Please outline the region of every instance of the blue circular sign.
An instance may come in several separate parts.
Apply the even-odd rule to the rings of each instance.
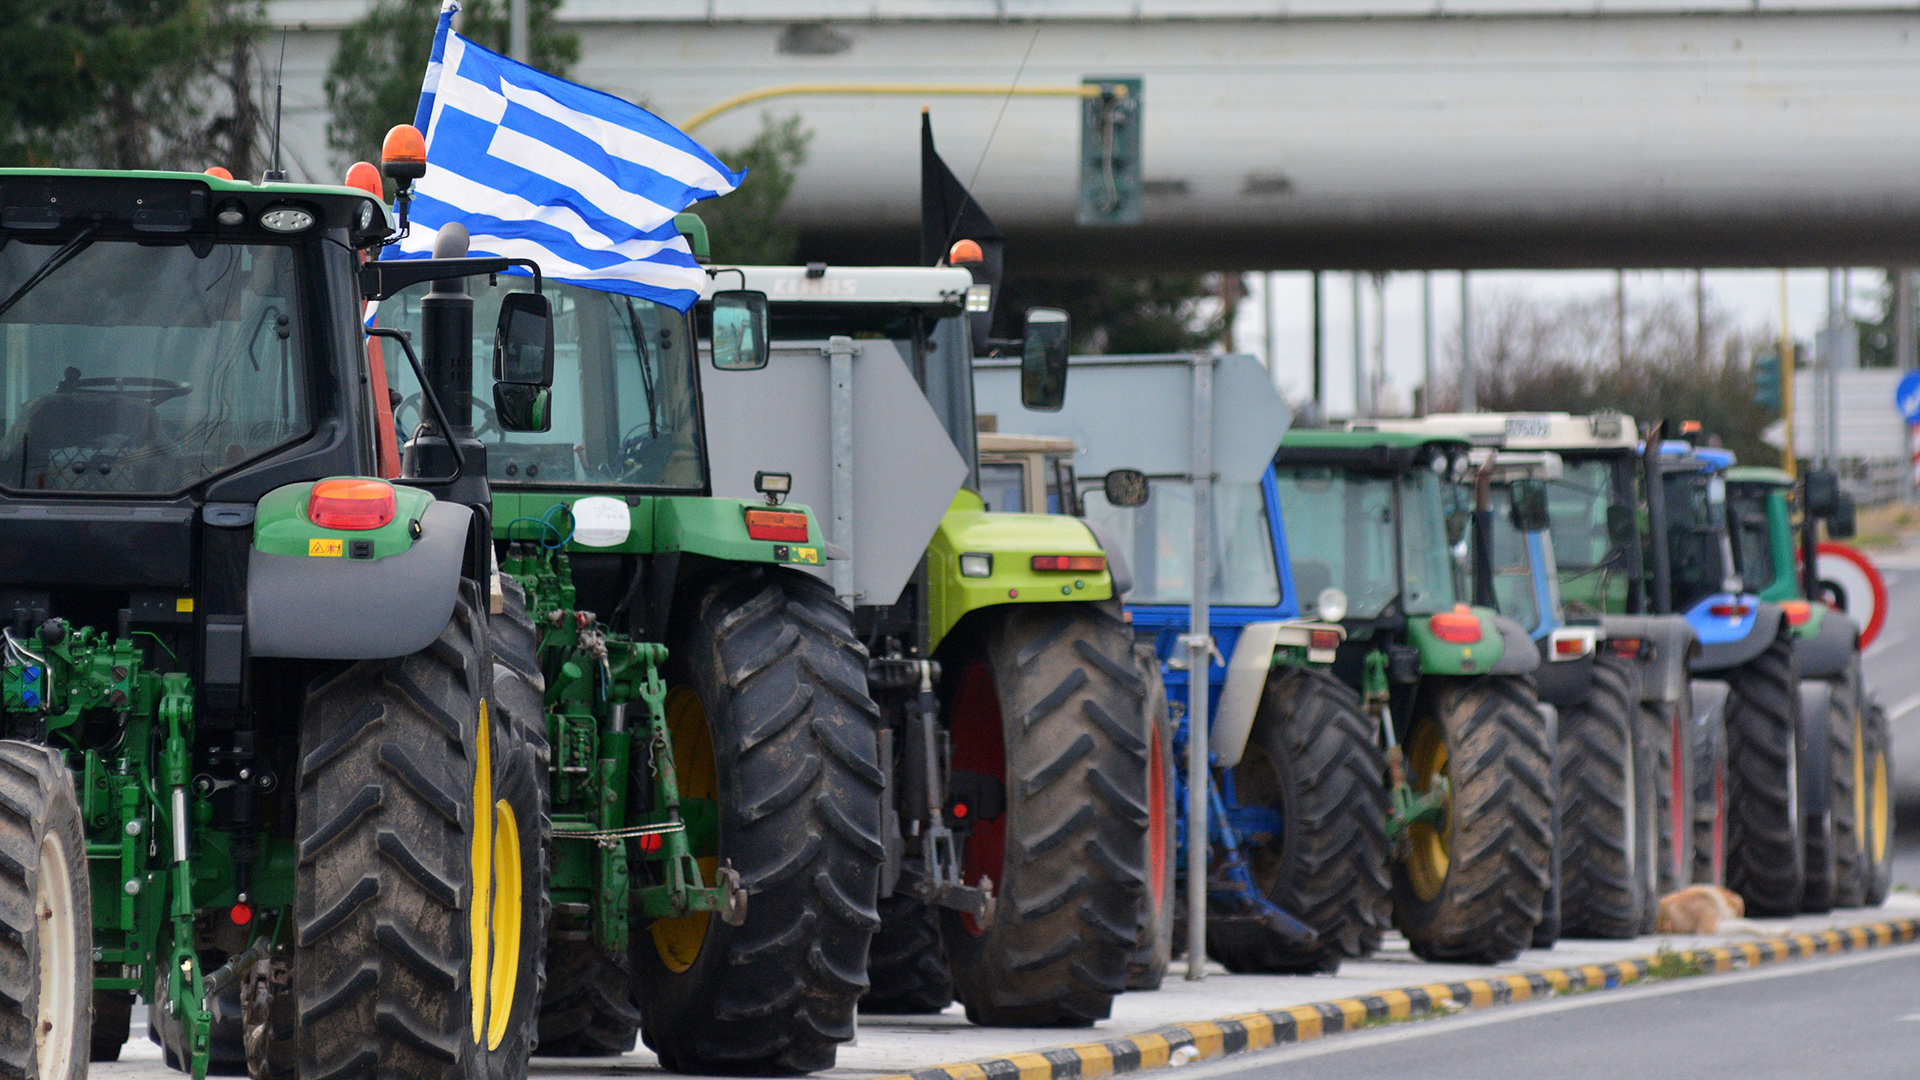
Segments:
[[[1896,387],[1895,404],[1907,422],[1911,424],[1920,424],[1920,370],[1907,372]]]

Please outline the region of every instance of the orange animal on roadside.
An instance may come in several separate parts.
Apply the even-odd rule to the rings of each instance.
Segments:
[[[1744,900],[1737,893],[1722,887],[1710,885],[1693,885],[1660,898],[1656,930],[1662,933],[1708,935],[1719,933],[1759,933],[1763,928],[1744,918]]]

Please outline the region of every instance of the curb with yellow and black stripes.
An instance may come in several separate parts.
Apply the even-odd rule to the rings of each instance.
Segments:
[[[1071,1045],[967,1063],[924,1068],[880,1080],[1089,1080],[1165,1067],[1177,1054],[1188,1062],[1316,1039],[1378,1023],[1517,1002],[1564,993],[1611,988],[1649,978],[1721,972],[1822,955],[1845,953],[1914,941],[1920,934],[1920,918],[1899,920],[1703,949],[1679,950],[1603,964],[1575,966],[1389,990],[1373,994],[1165,1027],[1108,1041]]]

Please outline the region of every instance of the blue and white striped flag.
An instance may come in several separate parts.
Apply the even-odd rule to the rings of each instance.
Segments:
[[[731,192],[743,178],[671,124],[628,102],[557,78],[478,46],[451,29],[455,0],[447,0],[442,9],[415,123],[426,134],[427,170],[415,186],[410,234],[389,258],[426,257],[439,227],[455,220],[470,230],[472,255],[533,259],[548,279],[658,301],[686,311],[698,298],[706,279],[672,217],[696,202]]]

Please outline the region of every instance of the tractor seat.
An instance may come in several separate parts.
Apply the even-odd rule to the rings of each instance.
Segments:
[[[161,424],[152,404],[129,394],[68,389],[44,395],[31,402],[0,448],[0,480],[25,490],[116,492],[151,492],[171,490],[173,468],[161,443]]]

